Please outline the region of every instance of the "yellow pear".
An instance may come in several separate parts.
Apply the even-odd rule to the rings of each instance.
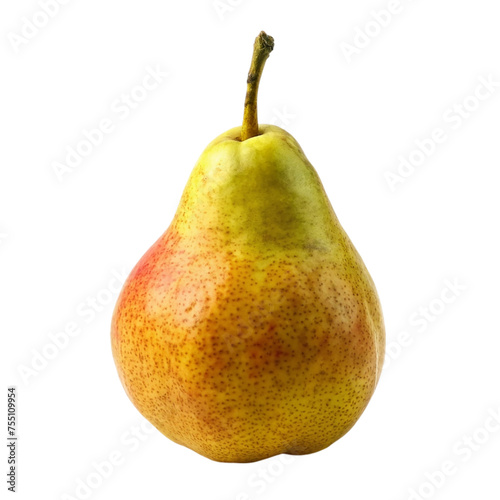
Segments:
[[[213,460],[225,462],[252,462],[279,454],[308,454],[325,448],[345,434],[357,421],[373,394],[381,372],[385,342],[383,319],[377,292],[364,263],[338,221],[319,178],[295,139],[280,127],[258,124],[256,102],[259,82],[264,64],[273,47],[273,39],[263,32],[257,37],[248,82],[243,126],[231,129],[214,140],[203,152],[190,177],[171,225],[141,259],[126,281],[115,308],[112,324],[112,351],[121,381],[134,406],[165,436]]]

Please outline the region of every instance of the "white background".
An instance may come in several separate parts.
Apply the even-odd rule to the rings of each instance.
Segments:
[[[221,0],[218,11],[211,0],[177,1],[69,0],[43,27],[26,28],[27,21],[45,22],[35,0],[1,3],[0,156],[0,288],[4,416],[7,385],[18,386],[19,499],[124,498],[243,500],[326,498],[389,500],[500,498],[500,425],[492,420],[500,411],[499,269],[500,87],[478,89],[483,101],[473,98],[481,79],[500,82],[500,12],[495,0],[403,0],[385,27],[373,23],[373,14],[389,7],[389,1]],[[146,426],[133,436],[144,420],[126,397],[118,379],[110,351],[109,327],[119,275],[129,270],[170,223],[191,169],[204,148],[215,136],[241,122],[246,79],[254,38],[262,28],[277,42],[261,81],[260,120],[282,126],[296,137],[319,174],[339,218],[364,259],[376,283],[385,313],[389,355],[376,395],[353,430],[325,451],[283,462],[278,457],[254,464],[219,464],[175,444]],[[64,163],[68,147],[75,148],[106,117],[115,126],[81,163],[58,179],[53,163]],[[417,148],[415,141],[428,139],[438,127],[447,137],[392,190],[386,176]],[[150,67],[169,74],[154,90],[137,90]],[[80,330],[57,351],[51,339],[73,323]],[[130,93],[142,99],[130,113],[117,111],[117,100]],[[94,468],[111,456],[121,458],[104,479]],[[465,99],[468,118],[455,118]],[[446,462],[453,475],[436,474]],[[349,59],[346,43],[356,47]],[[100,311],[89,312],[92,299]],[[0,458],[6,464],[6,447]]]

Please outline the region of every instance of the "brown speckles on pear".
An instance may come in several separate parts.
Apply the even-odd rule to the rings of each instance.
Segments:
[[[134,405],[167,436],[215,460],[228,461],[250,461],[280,453],[309,453],[324,448],[347,432],[365,408],[375,386],[377,356],[369,303],[356,296],[347,274],[339,273],[339,265],[322,252],[307,261],[298,253],[291,257],[263,259],[251,251],[245,258],[223,251],[206,256],[193,255],[180,239],[170,247],[171,236],[167,233],[141,261],[127,283],[117,306],[114,322],[113,349],[122,380]]]
[[[243,124],[219,136],[208,146],[192,172],[171,226],[137,264],[124,286],[115,309],[112,325],[112,347],[118,373],[128,395],[139,411],[169,438],[217,461],[250,462],[282,453],[305,454],[324,449],[347,432],[356,422],[369,401],[381,372],[385,338],[382,315],[375,287],[359,255],[338,222],[318,176],[294,138],[279,127],[257,124],[257,91],[262,68],[275,42],[262,31],[256,39],[248,84]]]
[[[317,176],[294,139],[278,127],[262,126],[260,136],[238,143],[239,128],[231,130],[209,146],[192,173],[172,225],[139,262],[125,284],[115,310],[112,329],[112,347],[118,371],[128,395],[141,413],[169,438],[217,461],[251,462],[280,453],[310,453],[325,448],[347,432],[363,412],[378,382],[384,353],[384,331],[382,315],[374,285],[362,261],[340,225]]]

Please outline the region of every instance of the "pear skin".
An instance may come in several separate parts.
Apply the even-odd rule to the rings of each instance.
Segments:
[[[191,175],[171,225],[139,261],[128,278],[119,297],[112,320],[112,350],[119,376],[128,396],[143,416],[170,439],[214,460],[224,462],[252,462],[283,453],[306,454],[322,450],[346,434],[364,411],[378,383],[384,358],[385,336],[382,312],[375,286],[362,260],[337,219],[317,173],[294,138],[278,126],[260,125],[256,136],[241,141],[241,126],[230,130],[211,142],[199,159]]]

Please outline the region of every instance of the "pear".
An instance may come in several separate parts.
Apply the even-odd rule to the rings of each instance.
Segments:
[[[248,81],[243,124],[224,133],[211,142],[200,157],[190,177],[171,225],[144,255],[129,276],[118,299],[112,321],[112,350],[118,373],[127,394],[140,413],[171,440],[213,460],[224,462],[252,462],[283,453],[295,455],[319,452],[340,438],[354,425],[366,407],[378,383],[384,356],[385,336],[382,312],[375,286],[363,262],[336,217],[320,179],[295,139],[280,127],[257,124],[257,91],[264,64],[273,47],[273,39],[263,32],[256,39]]]

